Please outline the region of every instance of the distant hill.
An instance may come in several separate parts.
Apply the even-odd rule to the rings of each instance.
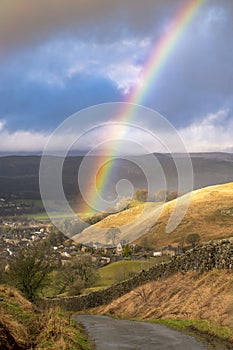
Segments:
[[[120,227],[121,231],[118,240],[126,239],[139,245],[143,246],[147,245],[158,249],[168,245],[181,246],[185,243],[186,238],[189,234],[196,233],[200,235],[200,242],[205,242],[210,240],[224,238],[233,236],[233,183],[218,185],[208,187],[194,191],[192,195],[188,210],[182,221],[174,231],[170,233],[166,233],[166,226],[177,200],[165,203],[162,212],[156,222],[156,216],[161,205],[158,203],[150,203],[141,205],[116,214],[111,215],[94,225],[86,229],[80,234],[76,235],[72,238],[81,243],[97,242],[106,243],[106,232],[111,227]]]
[[[0,157],[0,197],[8,197],[13,196],[22,199],[40,199],[39,178],[40,161],[42,157],[38,156],[7,156],[3,157]],[[63,184],[66,195],[74,197],[80,194],[77,186],[76,179],[74,175],[79,167],[83,157],[69,157],[65,160],[63,171],[64,175]]]
[[[31,156],[10,156],[0,157],[0,197],[16,196],[22,199],[40,199],[39,182],[39,176],[40,156],[29,155]],[[206,186],[225,183],[233,181],[233,154],[227,153],[192,153],[191,157],[194,173],[194,189],[202,188]],[[125,159],[117,159],[113,161],[111,174],[105,187],[105,196],[115,195],[115,184],[121,179],[127,179],[132,183],[135,189],[147,188],[147,179],[141,168],[135,164],[140,163],[142,166],[150,164],[150,155],[137,156],[130,157],[130,161]],[[65,194],[69,197],[76,198],[78,203],[81,199],[77,180],[78,170],[83,159],[83,156],[70,156],[66,158],[63,169],[63,182]],[[168,190],[171,191],[177,189],[177,171],[172,157],[168,154],[155,154],[156,157],[164,172]],[[158,181],[158,176],[156,168],[150,170],[150,176],[153,180],[152,191],[157,191],[161,189],[161,181]],[[91,156],[91,162],[98,163],[98,156]],[[182,159],[184,155],[175,155]]]

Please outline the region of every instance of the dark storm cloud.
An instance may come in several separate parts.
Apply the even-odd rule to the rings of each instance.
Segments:
[[[83,38],[97,40],[101,41],[105,40],[112,41],[114,37],[127,34],[143,36],[150,34],[155,28],[155,22],[158,23],[165,18],[170,16],[186,0],[179,0],[175,2],[172,0],[159,1],[149,0],[144,1],[138,0],[119,0],[115,1],[109,0],[35,0],[2,0],[1,5],[0,40],[0,49],[3,54],[11,49],[27,44],[32,44],[36,45],[50,37],[57,36],[62,33],[71,34]]]

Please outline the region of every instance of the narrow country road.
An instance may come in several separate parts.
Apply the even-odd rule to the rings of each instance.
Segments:
[[[125,320],[118,320],[103,316],[81,315],[76,317],[77,321],[83,324],[92,340],[94,340],[96,346],[96,350],[111,350],[115,349],[126,350],[143,350],[141,349],[150,350],[202,350],[206,349],[202,344],[192,337],[160,325],[152,324],[145,322],[137,322]]]

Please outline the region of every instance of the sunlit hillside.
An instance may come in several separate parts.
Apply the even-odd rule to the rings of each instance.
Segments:
[[[188,235],[192,233],[196,233],[200,235],[201,242],[233,236],[233,182],[228,184],[216,185],[193,191],[187,212],[179,225],[170,233],[166,233],[166,226],[177,200],[165,203],[163,207],[158,203],[150,203],[141,205],[110,216],[83,231],[81,234],[74,236],[75,240],[83,243],[94,242],[99,242],[106,243],[106,233],[109,227],[120,227],[121,233],[118,239],[125,239],[143,246],[145,242],[152,247],[156,248],[160,248],[167,245],[183,245]]]
[[[169,234],[165,232],[166,225],[176,202],[176,200],[165,204],[158,221],[156,223],[144,236],[137,240],[137,244],[142,244],[145,237],[152,246],[161,247],[170,244],[177,244],[182,245],[189,234],[196,233],[200,235],[200,241],[205,242],[210,240],[223,238],[233,236],[233,183],[229,183],[227,184],[219,185],[207,187],[193,192],[189,206],[185,216],[181,222],[175,230]]]
[[[96,312],[101,313],[109,313],[113,315],[126,318],[127,317],[154,318],[159,319],[163,318],[176,319],[191,319],[208,320],[219,326],[232,327],[233,321],[232,293],[233,281],[233,274],[225,271],[214,270],[203,274],[195,272],[189,272],[185,274],[178,273],[160,281],[154,281],[139,287],[108,305],[97,308]]]
[[[107,243],[106,234],[109,228],[115,227],[119,227],[121,233],[120,234],[117,239],[117,242],[122,240],[126,240],[131,242],[135,239],[142,235],[149,226],[148,219],[150,220],[151,216],[154,212],[159,213],[160,203],[142,203],[134,207],[108,216],[94,225],[90,226],[81,233],[74,236],[71,238],[80,243],[99,242],[105,244]]]

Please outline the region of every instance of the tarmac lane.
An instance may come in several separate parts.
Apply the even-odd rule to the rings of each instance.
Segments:
[[[75,318],[79,322],[85,327],[90,337],[94,342],[97,350],[177,350],[206,350],[206,347],[193,337],[171,329],[162,325],[153,324],[146,322],[138,322],[127,320],[117,320],[106,316],[94,315],[80,315]]]

